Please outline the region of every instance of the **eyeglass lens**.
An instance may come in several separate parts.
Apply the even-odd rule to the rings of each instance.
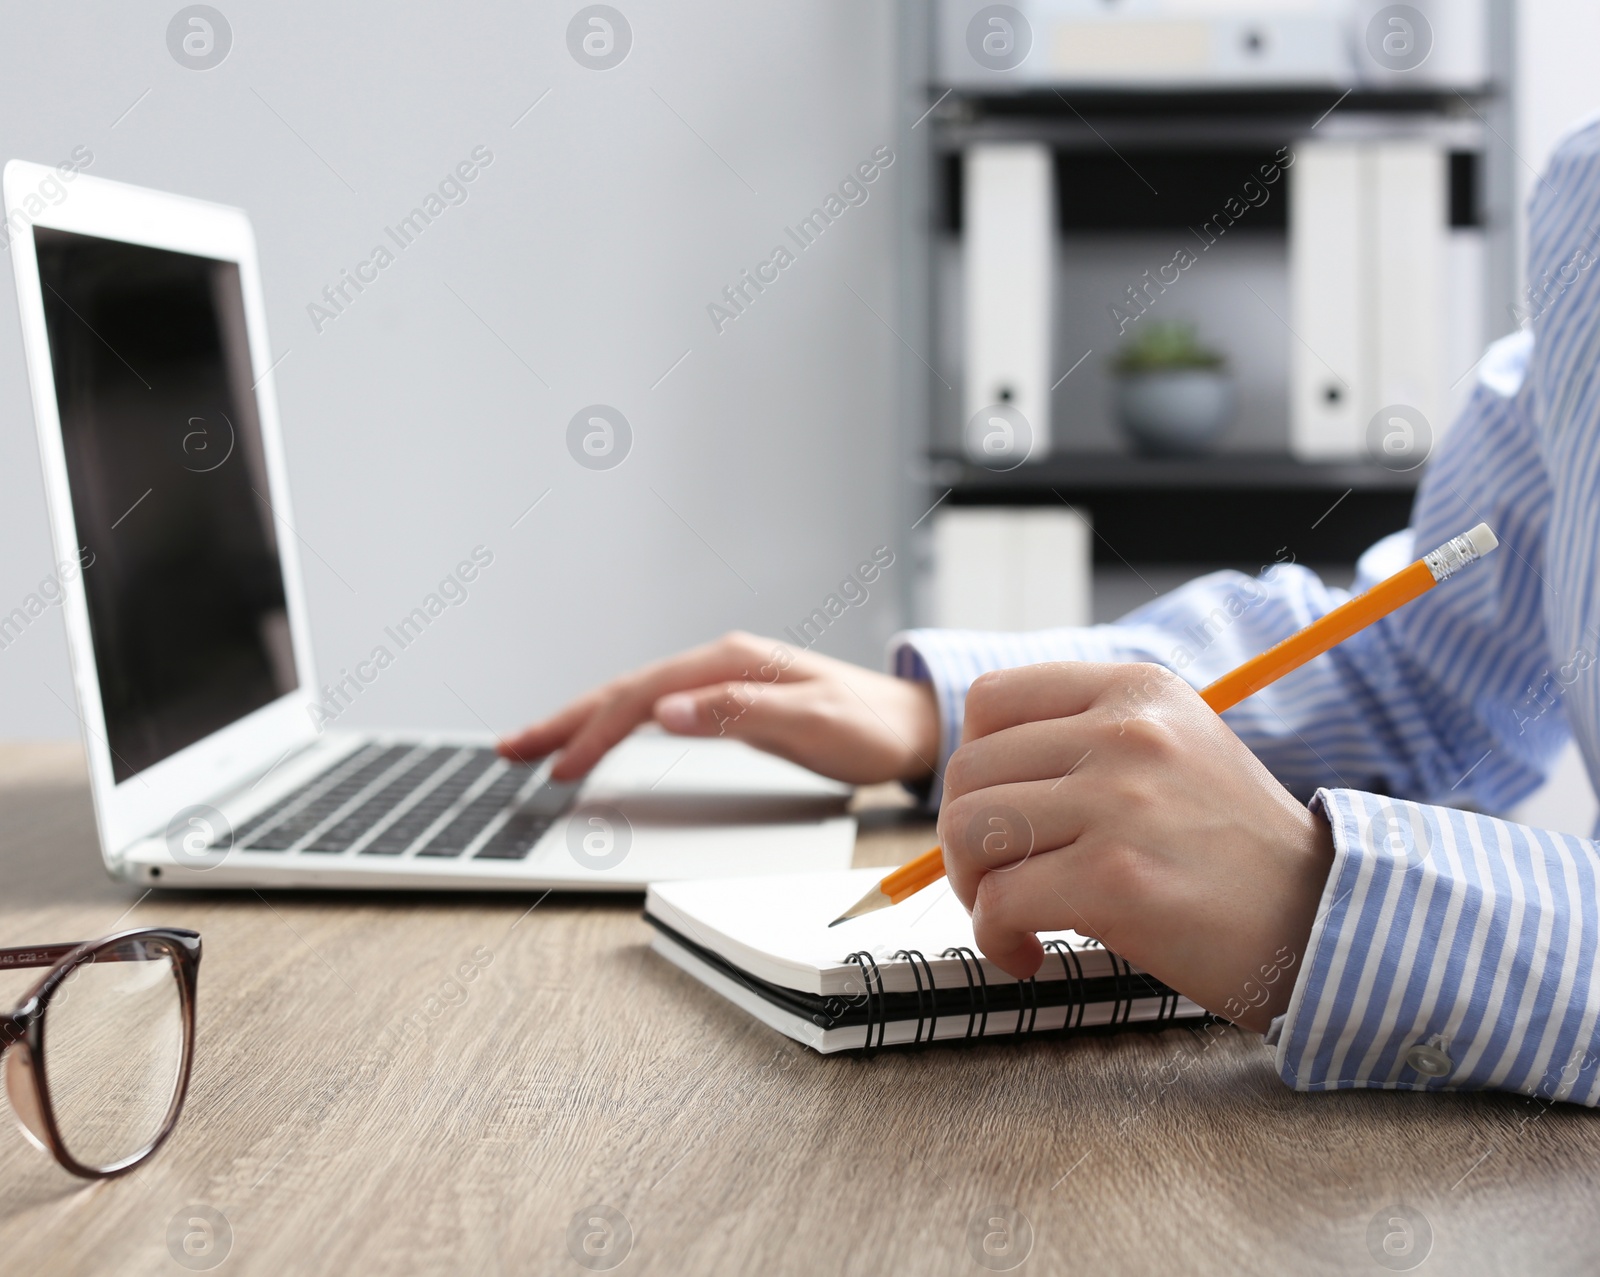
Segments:
[[[147,1147],[160,1133],[178,1085],[184,1046],[184,1017],[177,967],[166,943],[135,939],[76,967],[50,999],[43,1028],[44,1072],[60,1138],[69,1153],[83,1165],[98,1169],[110,1167]]]

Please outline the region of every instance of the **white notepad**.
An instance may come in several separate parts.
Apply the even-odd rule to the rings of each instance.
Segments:
[[[1048,956],[1035,978],[1019,982],[977,953],[970,918],[944,881],[898,905],[831,928],[827,925],[881,877],[884,870],[865,869],[831,873],[660,883],[648,889],[645,917],[656,927],[655,951],[775,1029],[820,1051],[1118,1024],[1153,1023],[1204,1016],[1203,1010],[1092,941],[1070,931],[1042,933]]]

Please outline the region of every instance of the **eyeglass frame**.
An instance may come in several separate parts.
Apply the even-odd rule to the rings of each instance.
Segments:
[[[142,1164],[160,1148],[174,1130],[186,1098],[192,1065],[197,977],[201,953],[200,933],[182,928],[134,928],[92,941],[0,948],[0,970],[51,966],[10,1014],[0,1013],[0,1058],[4,1059],[5,1087],[25,1136],[73,1175],[92,1180],[115,1178]],[[145,1147],[105,1167],[91,1167],[76,1160],[62,1139],[50,1098],[45,1058],[44,1024],[51,999],[75,970],[95,961],[130,961],[146,959],[98,956],[136,939],[164,942],[173,961],[183,1018],[182,1054],[173,1095],[159,1131]]]

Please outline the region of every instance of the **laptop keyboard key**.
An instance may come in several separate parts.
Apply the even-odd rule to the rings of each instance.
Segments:
[[[286,850],[310,833],[391,767],[410,752],[410,747],[396,746],[387,748],[374,747],[363,763],[359,758],[342,760],[269,808],[268,812],[248,823],[235,840],[235,846],[250,850],[273,851]],[[358,765],[329,788],[317,793],[330,777],[354,762]],[[269,824],[273,812],[289,812],[283,819]],[[256,832],[264,822],[265,832]]]
[[[523,860],[553,823],[553,817],[533,812],[517,812],[512,815],[500,829],[490,836],[475,854],[474,859]]]
[[[394,809],[420,788],[444,764],[454,759],[458,751],[452,748],[431,750],[416,759],[356,807],[301,848],[304,853],[341,853],[348,850]]]
[[[496,761],[492,751],[483,750],[478,752],[361,849],[363,855],[399,855],[443,817]]]
[[[418,856],[437,857],[451,857],[461,855],[493,820],[513,801],[528,779],[528,770],[522,767],[509,768],[497,777],[452,820],[417,852]]]
[[[236,834],[234,846],[257,851],[298,851],[316,855],[338,855],[359,847],[361,854],[401,856],[422,842],[415,854],[432,857],[458,857],[476,845],[474,859],[524,860],[548,829],[571,805],[579,786],[542,784],[519,804],[517,800],[532,774],[530,766],[503,763],[492,749],[372,744],[339,761],[249,819]]]

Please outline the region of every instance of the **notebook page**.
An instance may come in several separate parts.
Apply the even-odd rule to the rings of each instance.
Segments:
[[[920,951],[932,965],[937,984],[945,985],[951,972],[960,983],[960,961],[939,959],[946,950],[963,946],[977,953],[970,919],[944,880],[900,904],[829,928],[828,924],[881,879],[884,869],[862,869],[830,873],[660,883],[650,886],[645,910],[689,941],[710,950],[757,978],[805,992],[824,995],[861,993],[861,968],[847,960],[851,953],[868,950],[877,962],[886,992],[913,991],[917,983],[910,964],[892,956],[902,950]],[[1103,951],[1072,931],[1043,933],[1040,939],[1065,941],[1075,949],[1084,948],[1083,974],[1093,976],[1111,973],[1110,959]],[[985,978],[992,984],[1011,983],[1012,977],[984,960]],[[1060,976],[1054,959],[1049,959],[1039,978]]]

